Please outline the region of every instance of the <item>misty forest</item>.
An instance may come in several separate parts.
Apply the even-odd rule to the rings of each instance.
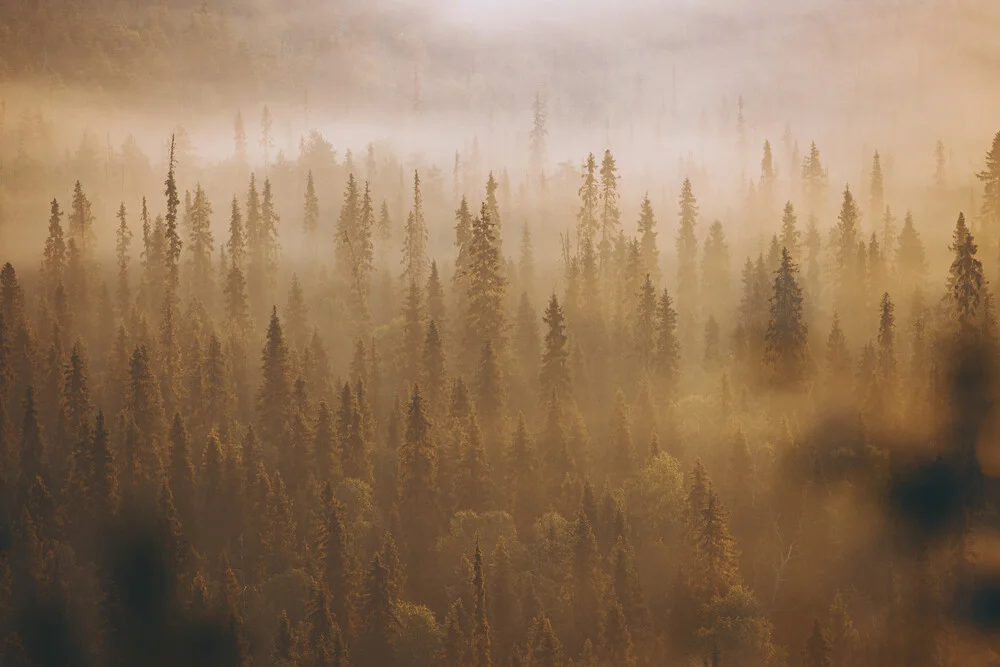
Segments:
[[[14,666],[378,667],[399,666],[984,667],[1000,665],[999,398],[1000,133],[991,92],[1000,59],[989,47],[1000,11],[973,0],[857,3],[825,0],[811,8],[630,0],[618,11],[565,3],[389,2],[66,2],[12,0],[0,10],[0,664]]]

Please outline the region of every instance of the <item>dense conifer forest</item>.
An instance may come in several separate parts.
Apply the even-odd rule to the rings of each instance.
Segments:
[[[0,95],[0,664],[13,666],[548,667],[991,667],[1000,664],[1000,570],[995,531],[1000,493],[997,283],[1000,278],[1000,137],[942,126],[957,146],[924,134],[903,140],[848,128],[809,136],[806,123],[762,119],[770,107],[748,94],[725,98],[718,119],[699,118],[707,148],[655,130],[663,156],[633,150],[645,140],[624,123],[592,129],[584,146],[563,134],[545,87],[524,103],[514,136],[492,126],[458,141],[435,134],[424,152],[303,118],[288,105],[242,104],[225,115],[225,137],[179,124],[163,137],[139,126],[77,130],[52,100]],[[37,76],[39,41],[61,47],[46,66],[62,80],[129,88],[157,73],[164,52],[184,51],[171,74],[213,89],[219,100],[254,97],[230,71],[259,65],[260,81],[305,67],[300,59],[260,65],[267,44],[227,32],[258,10],[236,3],[168,10],[97,2],[85,18],[49,3],[18,3],[0,26],[0,71]],[[356,25],[338,40],[311,42],[310,57],[370,42]],[[410,118],[423,114],[417,79],[404,106]],[[79,17],[78,45],[56,37]],[[135,39],[106,30],[105,15]]]

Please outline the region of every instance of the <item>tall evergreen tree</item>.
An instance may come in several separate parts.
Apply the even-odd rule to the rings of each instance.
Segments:
[[[1000,234],[1000,130],[994,136],[990,150],[986,154],[984,169],[976,174],[977,178],[983,183],[984,189],[981,212],[984,232],[988,230],[987,240],[994,239]]]
[[[311,168],[307,174],[307,181],[304,199],[303,226],[305,233],[311,237],[315,236],[318,227],[319,219],[319,204],[315,189],[313,174]]]
[[[492,667],[492,634],[488,618],[489,610],[487,599],[483,558],[477,537],[474,550],[472,587],[473,591],[473,604],[471,642],[473,667]]]
[[[272,312],[264,346],[261,355],[261,384],[257,394],[256,406],[259,431],[262,443],[268,448],[279,448],[284,444],[288,433],[290,414],[290,401],[292,389],[290,375],[289,356],[276,306]]]
[[[562,398],[568,397],[571,387],[568,360],[569,356],[564,313],[554,292],[543,316],[543,321],[546,326],[545,344],[542,356],[539,381],[543,398],[554,394]]]
[[[786,389],[795,389],[801,386],[806,377],[808,358],[806,335],[807,327],[803,320],[802,305],[802,292],[796,278],[798,267],[792,260],[788,250],[782,248],[781,264],[775,276],[773,296],[770,301],[770,317],[766,337],[765,360],[771,370],[773,380],[778,387]]]
[[[408,563],[415,572],[422,572],[442,530],[442,520],[437,478],[438,460],[437,449],[431,434],[431,425],[427,417],[419,385],[414,385],[407,412],[404,443],[399,453],[400,474],[398,508]],[[420,581],[414,581],[414,586],[420,586]]]
[[[61,220],[63,214],[56,199],[51,201],[51,212],[48,227],[48,236],[45,242],[44,255],[42,266],[42,275],[46,283],[47,291],[50,295],[54,294],[56,286],[63,278],[67,257],[67,248]]]
[[[411,282],[421,285],[425,283],[428,260],[426,248],[427,240],[427,229],[424,217],[419,173],[414,171],[414,182],[413,209],[407,219],[404,231],[403,265],[404,269],[402,277],[404,284]]]
[[[204,302],[209,302],[212,292],[212,285],[213,281],[211,263],[214,250],[214,240],[211,229],[211,217],[213,210],[200,183],[196,187],[195,197],[192,206],[190,220],[190,245],[192,274],[191,278],[193,293]]]
[[[817,213],[822,207],[827,181],[827,173],[822,163],[819,151],[814,141],[810,145],[809,153],[803,161],[801,169],[801,180],[808,207],[810,213]]]
[[[464,339],[467,363],[466,368],[470,368],[469,360],[474,359],[484,341],[491,340],[495,346],[503,347],[506,326],[503,307],[505,296],[506,280],[503,274],[502,260],[497,243],[497,227],[490,217],[487,206],[484,202],[479,216],[473,220],[469,249],[469,265],[467,271],[467,298],[466,329]]]
[[[797,228],[797,219],[791,201],[786,203],[783,214],[780,241],[781,246],[787,249],[793,258],[799,257],[799,243],[800,233]]]
[[[665,390],[670,394],[677,388],[680,366],[680,346],[677,335],[677,314],[673,307],[671,298],[665,288],[657,304],[657,329],[656,348],[654,359],[656,374]]]
[[[361,626],[359,634],[361,667],[380,667],[394,664],[395,647],[399,626],[399,618],[389,595],[389,577],[380,555],[376,554],[372,559],[368,567],[360,609]]]
[[[646,192],[640,204],[640,215],[638,223],[638,231],[640,239],[640,253],[644,270],[650,274],[654,284],[658,284],[660,279],[659,254],[657,243],[656,220],[648,194]]]
[[[584,171],[582,175],[583,182],[578,193],[581,200],[581,207],[577,215],[577,239],[578,245],[587,242],[592,245],[596,240],[599,224],[598,210],[600,193],[599,186],[596,174],[597,170],[596,158],[590,152],[583,167]]]
[[[705,242],[702,263],[702,293],[705,300],[718,304],[720,308],[728,307],[731,277],[730,276],[730,253],[721,222],[716,219],[710,227],[708,237]]]
[[[167,199],[167,208],[164,235],[166,245],[164,254],[165,268],[166,292],[167,298],[175,301],[178,297],[180,258],[182,243],[178,229],[178,210],[180,203],[175,176],[176,163],[175,154],[175,136],[172,134],[168,162],[168,170],[164,193]]]
[[[964,214],[960,213],[953,236],[953,241],[950,248],[954,254],[954,259],[949,270],[947,298],[960,336],[967,340],[983,332],[989,315],[986,308],[988,296],[982,263],[976,256],[978,248],[965,222]]]
[[[116,289],[116,299],[119,317],[126,318],[131,305],[131,299],[129,275],[130,249],[133,234],[128,226],[127,214],[125,205],[122,201],[117,213],[118,225],[116,232],[116,257],[118,269],[118,275]]]
[[[603,157],[600,172],[601,240],[599,244],[602,270],[606,272],[608,268],[607,264],[610,260],[613,242],[617,238],[620,226],[620,211],[618,207],[618,173],[615,160],[610,150],[606,150]]]

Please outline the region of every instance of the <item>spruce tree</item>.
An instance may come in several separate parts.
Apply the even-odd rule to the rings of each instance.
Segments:
[[[466,368],[471,368],[471,361],[480,350],[484,340],[502,348],[506,328],[504,308],[506,281],[503,273],[502,260],[497,243],[497,226],[490,218],[487,206],[484,202],[479,216],[473,220],[469,248],[469,265],[467,269],[467,306],[464,342],[466,353]]]
[[[633,333],[634,345],[639,367],[643,372],[651,370],[656,347],[657,331],[656,311],[657,301],[654,287],[650,274],[647,273],[637,295]]]
[[[597,170],[596,159],[590,152],[583,167],[584,171],[582,175],[583,183],[578,191],[581,201],[581,207],[577,215],[577,240],[578,244],[588,243],[592,245],[596,240],[599,225],[598,212],[600,192],[596,174]]]
[[[640,252],[644,269],[651,277],[654,285],[658,284],[660,279],[659,254],[657,243],[656,221],[648,194],[646,192],[640,204],[640,215],[638,223],[638,231],[640,238]]]
[[[510,505],[515,524],[520,532],[525,533],[531,529],[542,508],[542,497],[539,492],[540,478],[538,473],[533,441],[526,426],[524,414],[520,412],[507,456],[507,484],[510,500]]]
[[[539,361],[541,354],[541,347],[538,328],[537,315],[532,306],[527,292],[523,292],[520,298],[514,326],[514,344],[517,366],[524,375],[533,379],[539,375]]]
[[[705,504],[698,520],[694,546],[696,558],[691,574],[693,591],[700,602],[707,604],[717,597],[726,595],[731,587],[737,585],[740,579],[736,549],[728,527],[728,518],[716,493],[709,483],[707,487]]]
[[[850,377],[851,360],[845,336],[841,327],[838,314],[834,312],[830,333],[827,340],[826,353],[826,369],[829,376],[835,382],[845,383]]]
[[[129,252],[133,235],[128,226],[127,214],[124,202],[122,202],[117,212],[118,226],[116,232],[116,255],[118,270],[118,275],[116,289],[116,299],[119,318],[126,319],[131,306],[131,300],[129,274],[129,268],[130,256]]]
[[[607,273],[614,240],[618,236],[620,224],[620,211],[618,207],[618,174],[615,160],[610,150],[606,150],[603,157],[600,172],[600,206],[601,240],[599,246],[602,271]]]
[[[994,136],[990,150],[986,153],[984,169],[976,174],[977,178],[983,183],[984,189],[981,212],[984,233],[988,231],[987,239],[995,239],[1000,232],[1000,130]]]
[[[178,229],[178,209],[180,202],[175,177],[176,162],[175,155],[175,138],[172,134],[168,162],[168,170],[164,193],[167,199],[167,208],[164,235],[166,245],[164,257],[166,293],[168,299],[176,300],[178,296],[179,278],[179,265],[182,243]]]
[[[289,356],[276,306],[272,312],[264,346],[261,355],[261,384],[258,390],[256,401],[257,422],[262,443],[273,452],[284,444],[288,430],[290,414],[290,401],[292,390],[289,363]]]
[[[319,220],[319,206],[314,183],[313,173],[311,169],[307,172],[307,181],[304,199],[303,226],[305,233],[310,237],[314,237],[317,231]]]
[[[430,556],[443,527],[437,477],[438,471],[438,459],[437,448],[432,438],[431,425],[427,417],[419,386],[415,384],[407,411],[404,443],[399,452],[399,468],[400,472],[398,506],[403,539],[411,569],[416,572],[422,572]]]
[[[805,380],[808,358],[806,335],[807,327],[803,320],[802,307],[802,292],[796,279],[798,268],[792,260],[788,250],[783,248],[780,267],[775,276],[773,294],[770,301],[770,317],[765,338],[765,361],[770,368],[772,380],[776,387],[793,390],[801,387]]]
[[[473,560],[473,576],[472,580],[473,598],[472,629],[471,635],[472,663],[473,667],[492,667],[492,636],[488,617],[489,611],[482,554],[477,535]]]
[[[792,202],[788,201],[785,206],[782,221],[780,244],[789,251],[793,258],[799,257],[799,241],[800,233],[797,228],[797,220]]]
[[[528,294],[534,294],[535,280],[535,260],[531,229],[526,221],[522,227],[522,231],[518,262],[518,277],[520,286],[523,291]]]
[[[404,284],[412,282],[418,285],[424,285],[428,260],[426,248],[427,240],[427,230],[424,218],[419,172],[414,171],[414,184],[413,209],[408,216],[404,230],[403,265],[402,279]]]
[[[571,388],[568,360],[569,356],[564,313],[555,293],[553,293],[543,316],[543,322],[546,326],[545,347],[542,355],[539,379],[541,392],[543,398],[555,395],[561,398],[568,398]]]
[[[907,211],[902,228],[899,235],[895,255],[895,263],[899,284],[905,287],[918,286],[924,281],[927,267],[925,251],[923,243],[915,228],[911,211]]]
[[[617,598],[613,597],[604,614],[601,633],[601,643],[604,655],[609,664],[625,666],[635,665],[635,657],[633,651],[632,637],[621,605]]]
[[[654,359],[656,374],[662,386],[668,394],[672,394],[677,388],[680,365],[680,347],[677,335],[677,313],[673,310],[672,300],[665,288],[657,304],[657,328],[656,349]]]
[[[877,150],[873,157],[870,180],[869,199],[869,206],[868,213],[873,222],[879,218],[884,208],[884,180],[880,156]]]
[[[344,508],[338,500],[330,497],[324,512],[326,519],[322,540],[322,578],[323,584],[330,597],[331,603],[330,609],[337,624],[346,628],[353,627],[354,575],[348,532],[344,523]]]
[[[446,320],[444,291],[439,274],[436,261],[432,261],[429,276],[426,287],[427,297],[427,310],[429,318],[435,322],[438,329],[442,332],[445,330]]]
[[[50,295],[54,294],[56,286],[63,278],[67,257],[67,248],[61,221],[63,214],[59,207],[57,200],[53,199],[51,203],[51,212],[48,227],[48,236],[45,242],[42,269],[42,274],[47,287],[47,291]]]
[[[577,641],[581,644],[587,639],[595,640],[599,638],[599,631],[601,582],[599,573],[600,555],[591,522],[586,513],[581,509],[578,514],[573,530],[572,537],[571,571],[573,615]]]
[[[954,254],[954,259],[949,270],[947,301],[951,308],[953,317],[960,337],[965,340],[970,340],[982,332],[988,316],[986,311],[987,295],[986,282],[981,261],[976,257],[978,248],[965,222],[964,214],[960,213],[953,236],[953,242],[949,248]]]
[[[717,220],[710,226],[709,235],[705,242],[701,267],[702,271],[702,294],[706,301],[716,303],[721,307],[728,307],[729,302],[730,272],[730,253],[721,222]]]
[[[698,213],[698,207],[689,178],[685,178],[679,198],[679,228],[676,244],[677,260],[678,264],[677,283],[678,316],[684,327],[690,328],[696,315],[698,292],[697,259],[698,245],[696,235],[696,228]]]
[[[447,379],[445,365],[444,347],[435,321],[431,320],[428,326],[423,348],[422,379],[427,390],[427,398],[433,412],[443,407],[447,385]]]
[[[827,181],[827,174],[822,164],[819,151],[815,143],[811,141],[809,152],[802,164],[801,171],[801,177],[802,185],[810,213],[817,213],[822,207]]]
[[[396,610],[389,596],[389,588],[388,573],[378,553],[372,559],[368,567],[360,609],[361,624],[359,635],[361,667],[380,667],[394,664],[395,644],[399,626],[399,621]]]

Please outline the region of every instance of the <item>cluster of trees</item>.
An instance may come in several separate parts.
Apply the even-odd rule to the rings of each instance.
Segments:
[[[532,228],[524,224],[514,252],[500,182],[489,172],[478,206],[462,195],[456,158],[452,253],[433,257],[420,172],[408,177],[405,219],[377,188],[388,179],[362,179],[347,154],[339,212],[331,231],[321,224],[321,203],[333,198],[326,180],[305,171],[295,217],[279,213],[271,178],[254,172],[229,203],[213,205],[200,182],[181,192],[185,165],[171,140],[163,196],[117,209],[113,264],[100,253],[94,206],[79,181],[69,202],[52,201],[42,257],[18,257],[0,270],[0,478],[11,540],[0,545],[0,629],[4,664],[49,664],[30,617],[32,600],[44,598],[65,620],[89,629],[62,664],[142,662],[143,636],[167,643],[170,616],[218,619],[225,664],[334,665],[593,665],[676,664],[816,666],[990,664],[997,656],[946,614],[951,594],[975,564],[969,511],[950,528],[952,539],[902,550],[899,524],[876,503],[900,463],[920,453],[893,448],[898,439],[946,440],[964,453],[965,472],[977,470],[968,410],[947,388],[955,351],[974,349],[981,367],[993,364],[997,322],[980,247],[995,255],[1000,219],[1000,132],[978,177],[986,186],[975,229],[957,214],[946,278],[932,278],[913,214],[899,228],[888,206],[877,152],[869,184],[870,239],[863,235],[861,206],[846,186],[835,223],[825,224],[826,173],[814,143],[801,166],[799,194],[779,212],[770,143],[748,209],[774,234],[767,251],[746,256],[740,281],[733,274],[735,247],[719,220],[705,225],[691,179],[679,187],[673,272],[660,257],[663,232],[649,196],[642,199],[634,237],[625,231],[613,152],[585,159],[576,194],[575,229],[562,235],[562,259],[535,257]],[[162,548],[162,591],[143,603],[103,567],[113,525],[148,507]],[[284,255],[281,230],[296,227],[313,255]],[[544,119],[536,112],[535,151],[544,152]]]

